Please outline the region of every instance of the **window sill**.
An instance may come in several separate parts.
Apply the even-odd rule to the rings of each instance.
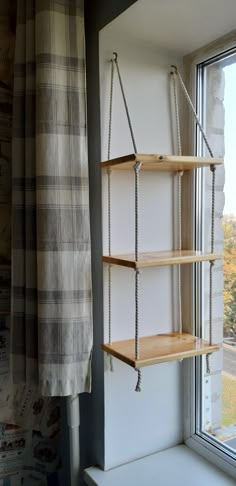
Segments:
[[[144,484],[153,485],[158,483],[161,486],[181,486],[186,483],[189,486],[209,486],[209,484],[214,484],[214,486],[235,486],[235,481],[228,476],[223,472],[200,456],[195,452],[184,445],[174,447],[129,463],[108,471],[103,471],[97,467],[92,467],[85,470],[84,477],[85,481],[88,486],[143,486]]]

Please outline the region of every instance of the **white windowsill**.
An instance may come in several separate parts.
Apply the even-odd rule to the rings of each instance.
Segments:
[[[175,447],[174,447],[121,466],[108,471],[103,471],[97,467],[92,467],[85,470],[84,477],[85,481],[88,486],[142,486],[146,485],[153,486],[182,486],[186,484],[189,486],[207,486],[211,485],[218,486],[235,486],[235,480],[232,479],[223,472],[183,444]]]

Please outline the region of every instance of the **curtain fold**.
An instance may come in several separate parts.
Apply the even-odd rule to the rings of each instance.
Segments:
[[[12,295],[11,360],[14,383],[38,384],[42,395],[63,396],[89,391],[91,386],[92,309],[90,231],[86,123],[86,96],[83,4],[80,0],[18,0],[13,104],[12,201]]]

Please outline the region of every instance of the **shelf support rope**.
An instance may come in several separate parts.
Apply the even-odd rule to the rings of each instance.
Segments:
[[[111,79],[110,92],[109,115],[108,142],[108,154],[107,159],[110,160],[111,154],[112,117],[113,105],[114,73],[114,67],[116,67],[119,82],[129,128],[134,152],[137,153],[137,147],[135,139],[128,106],[118,63],[118,54],[113,51],[113,57],[111,60]],[[139,254],[138,244],[139,242],[139,174],[141,163],[137,162],[134,167],[135,173],[135,258],[138,262]],[[140,271],[136,269],[135,276],[135,356],[137,360],[139,357],[139,279]],[[108,267],[108,324],[109,344],[112,345],[112,310],[111,301],[112,294],[111,290],[112,286],[111,277],[111,264]],[[111,169],[108,169],[107,173],[108,179],[108,251],[110,257],[111,255],[111,235],[112,237],[111,226]],[[136,387],[136,391],[141,391],[141,370],[137,370],[138,374],[138,378]],[[113,372],[113,363],[112,356],[110,356],[110,368]]]
[[[171,71],[171,75],[173,79],[173,91],[174,95],[175,113],[176,121],[177,137],[178,151],[178,155],[182,156],[182,147],[181,138],[180,125],[179,108],[179,104],[177,86],[177,75],[176,71]]]
[[[182,181],[183,171],[182,171],[178,173],[178,233],[179,239],[178,244],[178,248],[181,252],[182,248]],[[179,263],[178,268],[178,297],[179,319],[179,331],[180,335],[183,331],[182,314],[182,303],[181,292],[182,288],[181,281],[181,266]]]
[[[114,76],[114,61],[115,60],[111,59],[111,78],[110,91],[109,114],[108,139],[108,145],[107,156],[108,160],[110,159],[111,149],[112,120],[113,98]],[[112,345],[112,306],[111,302],[112,298],[112,292],[111,269],[111,263],[108,266],[108,332],[109,344]],[[112,169],[108,168],[107,173],[107,180],[108,202],[108,253],[111,257],[111,240],[112,236],[111,223],[111,170]],[[113,366],[113,359],[110,354],[110,370],[112,373],[114,369]]]
[[[135,175],[135,260],[138,261],[139,255],[139,251],[138,247],[139,243],[139,172],[141,167],[141,163],[137,162],[134,167]],[[136,153],[138,153],[137,147],[135,139],[132,125],[128,106],[123,84],[120,72],[118,60],[118,54],[115,52],[113,52],[113,61],[115,65],[117,73],[124,105],[129,128],[134,151]],[[139,281],[140,271],[136,269],[135,274],[135,355],[136,359],[139,359]],[[138,377],[136,386],[135,391],[140,392],[141,390],[141,370],[137,369]]]
[[[206,146],[211,157],[214,158],[213,153],[206,136],[195,109],[189,94],[183,80],[181,75],[176,66],[173,65],[171,66],[172,70],[171,74],[175,73],[177,76],[181,86],[184,94],[189,105],[196,122],[200,131]]]
[[[170,71],[173,79],[173,88],[175,109],[176,125],[177,133],[178,155],[182,156],[182,148],[180,127],[179,104],[178,98],[177,83],[177,75],[175,71]],[[184,172],[180,171],[178,174],[178,248],[181,252],[182,248],[182,177]],[[177,267],[178,277],[178,299],[179,321],[179,333],[181,334],[183,330],[182,319],[182,304],[181,291],[182,287],[181,282],[181,267],[180,263]]]
[[[181,75],[176,66],[172,65],[171,67],[172,69],[171,73],[175,80],[175,77],[178,77],[179,82],[193,115],[203,139],[210,155],[212,158],[214,157],[213,152],[210,146],[207,138],[197,114],[189,94],[183,80]],[[210,167],[212,174],[212,188],[211,211],[211,253],[214,253],[215,227],[215,174],[216,168],[213,163]],[[213,288],[213,269],[215,262],[210,260],[209,277],[209,342],[212,346],[212,329],[213,325],[212,318]],[[207,374],[210,374],[210,359],[211,352],[206,357],[206,368]],[[178,135],[178,139],[180,139],[180,135]],[[175,99],[177,99],[176,96],[175,94]],[[175,116],[178,118],[178,115]]]
[[[135,360],[139,359],[139,282],[140,270],[136,268],[135,273]],[[141,371],[140,369],[136,369],[138,376],[137,382],[135,390],[137,392],[141,392]]]
[[[112,342],[112,302],[111,304],[112,298],[112,287],[111,270],[112,266],[110,263],[108,266],[108,333],[109,343],[111,346]],[[108,253],[110,257],[111,255],[111,172],[110,167],[107,172],[108,180]],[[114,369],[113,366],[113,359],[111,354],[110,357],[110,370],[112,373]]]
[[[118,61],[118,54],[115,52],[113,52],[115,66],[117,71],[118,77],[119,82],[122,96],[124,104],[126,114],[131,136],[134,152],[137,153],[137,147],[135,139],[132,125],[129,111],[125,93],[123,84],[120,72]]]
[[[212,173],[212,189],[211,212],[211,253],[214,253],[215,230],[215,187],[216,167],[213,165],[211,165],[210,169]],[[209,277],[209,342],[212,346],[212,335],[213,321],[212,317],[213,295],[213,270],[215,262],[210,260]],[[207,374],[210,374],[210,354],[207,354],[206,359],[206,370]]]
[[[135,178],[135,260],[138,261],[139,259],[139,196],[140,180],[139,175],[141,166],[141,162],[137,162],[134,166]],[[139,281],[140,271],[139,269],[135,269],[135,360],[139,359]],[[135,391],[141,392],[141,370],[137,368],[138,377],[136,386]]]

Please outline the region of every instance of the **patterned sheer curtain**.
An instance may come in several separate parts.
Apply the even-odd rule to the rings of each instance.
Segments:
[[[12,235],[12,302],[11,355],[13,382],[39,385],[41,395],[64,396],[89,391],[91,386],[92,312],[89,199],[86,127],[86,96],[83,5],[81,0],[18,0],[17,15],[13,112],[13,168]]]

